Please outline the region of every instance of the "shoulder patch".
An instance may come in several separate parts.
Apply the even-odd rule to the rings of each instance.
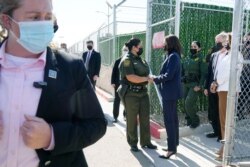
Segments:
[[[208,54],[212,54],[213,50],[211,47],[208,51]]]
[[[193,60],[195,61],[199,61],[201,59],[198,57]]]
[[[124,62],[124,66],[126,67],[130,66],[131,62],[129,59],[125,59]]]

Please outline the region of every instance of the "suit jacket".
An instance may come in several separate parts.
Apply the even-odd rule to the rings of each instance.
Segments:
[[[107,123],[100,105],[89,80],[82,60],[60,53],[53,53],[49,47],[47,53],[44,77],[44,81],[47,81],[47,86],[43,87],[36,116],[42,118],[53,127],[55,143],[54,149],[50,151],[46,151],[43,149],[36,150],[38,156],[40,160],[39,167],[43,167],[47,166],[52,167],[88,167],[82,149],[94,143],[98,140],[105,134]],[[57,72],[56,77],[49,77],[49,73],[52,70]]]
[[[121,58],[120,58],[116,60],[112,70],[111,80],[111,84],[115,84],[117,87],[120,83],[120,78],[119,65],[121,61]]]
[[[99,76],[101,65],[101,57],[100,53],[95,51],[96,50],[93,50],[90,58],[88,67],[89,67],[88,71],[88,75],[89,75],[91,81],[93,81],[93,76],[97,75],[98,76]],[[88,51],[86,52],[84,52],[82,56],[84,63],[86,62],[86,58],[87,58]]]
[[[207,89],[210,94],[210,86],[211,84],[214,80],[214,74],[218,59],[219,52],[216,52],[212,54],[210,59],[208,67],[208,71],[205,83],[205,89]]]
[[[160,73],[160,75],[155,78],[154,81],[157,84],[159,84],[159,89],[163,100],[176,100],[182,97],[183,91],[182,92],[181,79],[181,68],[180,57],[178,53],[176,53],[174,52],[167,56],[162,66]]]

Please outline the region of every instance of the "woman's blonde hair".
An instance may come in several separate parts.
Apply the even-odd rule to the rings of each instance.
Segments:
[[[222,32],[216,36],[216,38],[220,38],[222,41],[222,45],[225,46],[229,43],[228,39],[229,37],[228,33],[227,33],[223,31],[224,32]]]

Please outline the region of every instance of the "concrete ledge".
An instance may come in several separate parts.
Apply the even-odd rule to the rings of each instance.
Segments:
[[[110,94],[103,90],[97,87],[96,88],[96,93],[102,97],[109,102],[113,102],[114,101],[114,97]]]
[[[246,162],[240,162],[236,164],[240,167],[250,167],[250,161]]]
[[[194,129],[189,128],[188,126],[182,127],[179,128],[179,136],[181,137],[185,137],[206,132],[212,131],[212,129],[211,125],[207,124],[204,124]],[[153,121],[150,121],[150,128],[151,134],[154,138],[162,140],[166,140],[167,136],[166,132],[165,127],[163,127],[157,123]]]
[[[188,126],[182,127],[179,128],[179,136],[181,137],[185,137],[190,136],[196,134],[204,133],[207,132],[212,131],[212,128],[210,124],[203,124],[194,129],[189,128]],[[159,124],[151,120],[150,121],[150,128],[151,136],[157,139],[164,140],[166,140],[167,136],[166,132],[165,127],[163,127]],[[109,102],[113,102],[114,101],[114,97],[110,94],[103,90],[97,87],[96,88],[96,93],[102,97],[107,101]]]
[[[212,131],[212,128],[210,124],[203,124],[194,129],[192,129],[187,126],[179,128],[179,133],[180,137],[185,137],[190,136],[196,134],[198,134],[206,132]]]
[[[165,131],[165,129],[157,123],[151,120],[150,121],[150,128],[151,136],[152,136],[157,139],[161,139],[161,135],[163,130]]]

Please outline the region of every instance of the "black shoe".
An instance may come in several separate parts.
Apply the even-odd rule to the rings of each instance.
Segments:
[[[200,125],[198,124],[191,124],[189,127],[192,129],[194,129],[198,127]]]
[[[186,126],[190,126],[192,122],[191,121],[190,117],[186,116],[185,115],[186,125]]]
[[[168,149],[166,148],[162,148],[163,151],[168,152]]]
[[[116,117],[113,121],[113,123],[117,123],[118,121]]]
[[[210,133],[206,134],[206,137],[209,138],[214,138],[219,136],[213,132],[214,133]]]
[[[137,146],[131,146],[131,151],[136,152],[140,151],[139,150]]]
[[[160,155],[159,158],[168,159],[173,155],[177,154],[176,153],[176,151],[172,152],[168,155],[167,156],[163,155]]]
[[[220,143],[225,144],[226,141],[224,140],[220,140]]]
[[[157,146],[152,144],[151,142],[150,144],[142,146],[142,148],[155,149],[157,149]]]
[[[219,142],[223,139],[220,137],[219,137],[217,138],[217,142]]]

